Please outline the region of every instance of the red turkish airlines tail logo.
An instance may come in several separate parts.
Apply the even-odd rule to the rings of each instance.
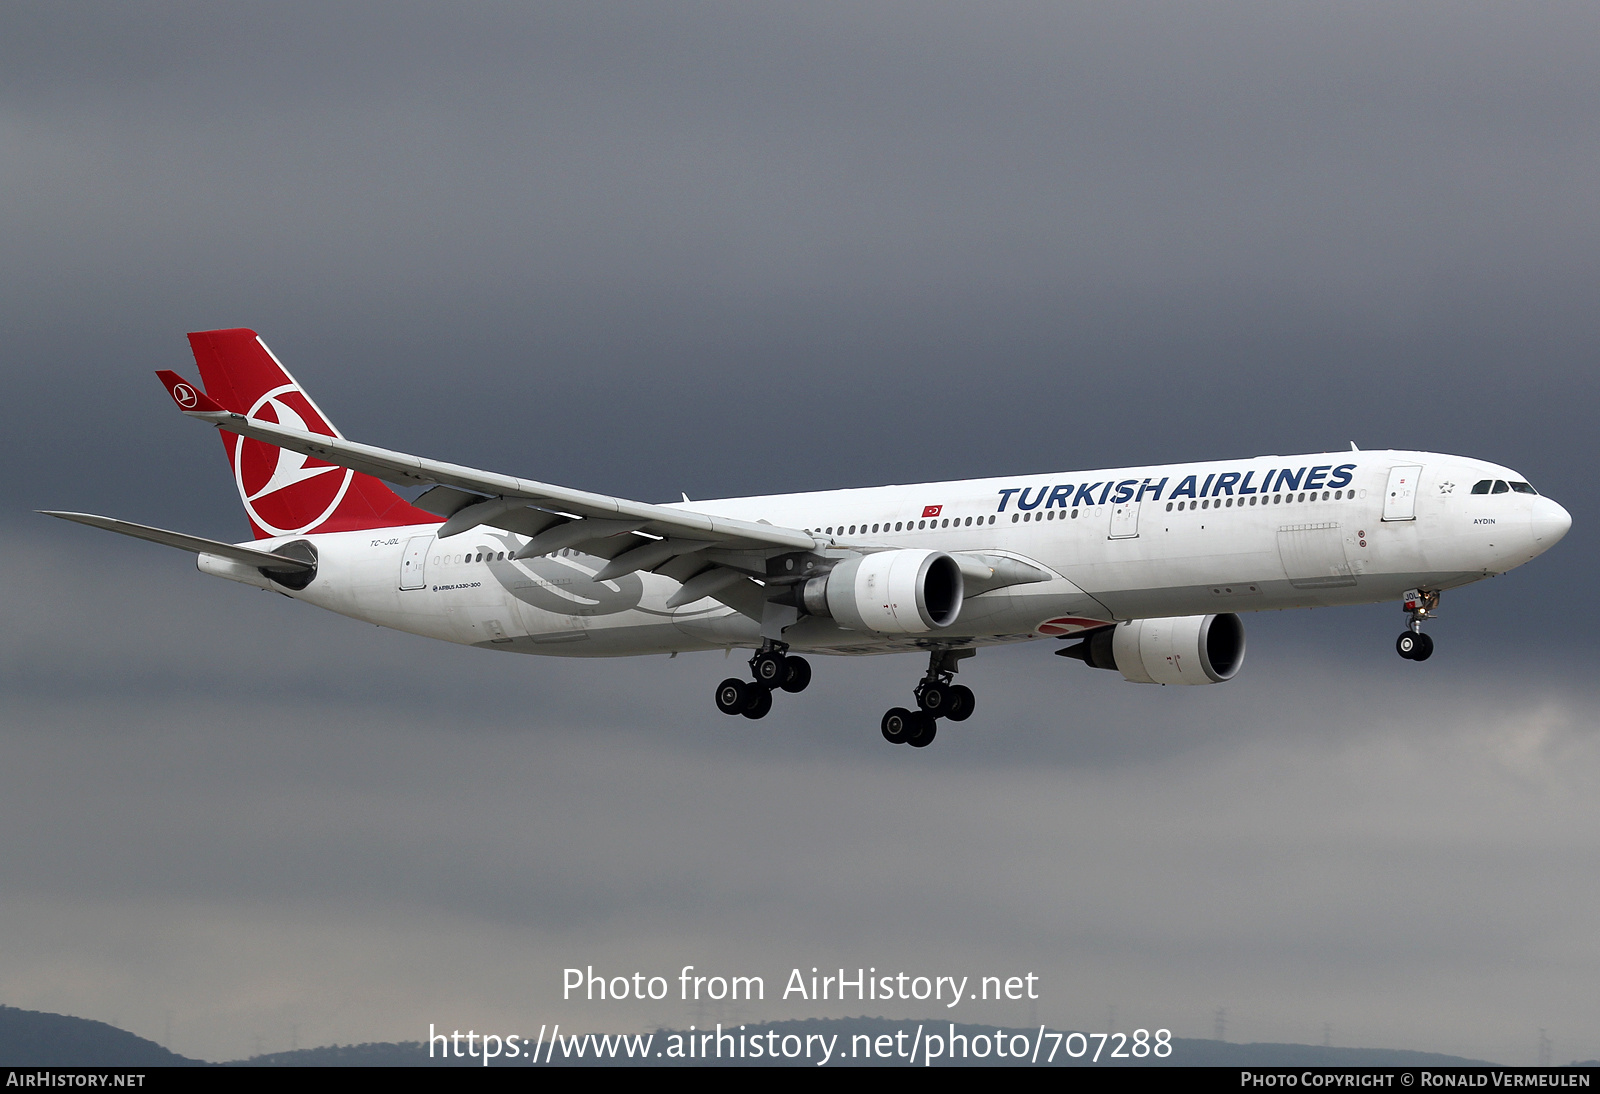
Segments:
[[[354,471],[234,434],[232,458],[236,484],[253,525],[273,536],[296,535],[314,530],[336,512],[354,477]],[[338,435],[299,388],[289,383],[263,394],[247,412],[247,417],[327,436]]]
[[[417,509],[374,477],[224,430],[222,436],[234,474],[236,485],[257,538],[438,523],[441,518]],[[175,401],[186,410],[206,396],[229,411],[293,429],[333,437],[342,436],[252,330],[238,329],[195,333],[189,336],[206,391],[203,398],[185,383],[169,387]]]

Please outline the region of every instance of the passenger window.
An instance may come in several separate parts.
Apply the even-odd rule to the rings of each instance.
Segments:
[[[1475,495],[1485,495],[1489,494],[1492,486],[1492,480],[1481,480],[1474,484],[1470,492]]]
[[[1509,486],[1504,480],[1495,480],[1492,492],[1494,494],[1500,494],[1509,492]]]

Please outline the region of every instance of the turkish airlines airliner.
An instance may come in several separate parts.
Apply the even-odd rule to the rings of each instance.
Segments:
[[[1198,685],[1228,681],[1240,670],[1246,648],[1240,613],[1399,600],[1410,622],[1395,644],[1402,658],[1426,661],[1434,645],[1420,625],[1436,611],[1441,592],[1507,571],[1551,548],[1570,528],[1570,515],[1509,468],[1469,458],[1410,451],[1357,451],[1076,472],[668,504],[639,503],[346,441],[253,331],[240,329],[189,334],[204,389],[167,370],[158,373],[181,412],[219,429],[255,539],[235,545],[93,515],[57,512],[52,515],[193,552],[200,571],[284,594],[357,619],[446,641],[529,654],[612,656],[739,648],[752,650],[750,678],[719,683],[715,703],[725,713],[759,720],[771,710],[774,691],[804,691],[812,668],[795,650],[820,654],[929,653],[912,709],[893,707],[880,721],[886,740],[923,747],[934,739],[938,719],[966,720],[976,707],[973,691],[953,681],[961,661],[982,646],[1043,638],[1071,642],[1054,652],[1140,683]],[[428,489],[410,502],[381,482]]]

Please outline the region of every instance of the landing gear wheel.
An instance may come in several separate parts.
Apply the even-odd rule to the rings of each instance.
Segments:
[[[782,653],[775,650],[763,650],[752,658],[751,667],[756,683],[767,689],[777,688],[785,682],[789,671],[786,658]]]
[[[914,721],[918,716],[903,708],[895,707],[886,712],[881,721],[881,731],[884,739],[892,744],[901,744],[907,741]]]
[[[737,715],[743,713],[749,699],[749,692],[753,690],[761,690],[742,680],[735,678],[728,678],[718,685],[716,696],[716,705],[721,712],[728,715]]]
[[[907,743],[916,748],[922,748],[932,743],[937,733],[937,720],[931,713],[922,712],[918,715],[912,715],[915,720],[912,730],[907,738]]]
[[[1400,657],[1410,660],[1418,660],[1418,653],[1422,648],[1423,635],[1408,630],[1402,633],[1396,640],[1396,650]]]
[[[1419,633],[1416,637],[1418,641],[1418,646],[1410,659],[1420,662],[1427,660],[1433,652],[1434,643],[1430,636],[1424,633]]]
[[[780,685],[784,691],[791,693],[798,693],[804,691],[811,681],[812,671],[808,661],[801,657],[795,656],[785,657],[786,676]]]
[[[746,718],[757,720],[765,717],[773,707],[772,693],[764,687],[747,685],[749,695],[744,708],[741,712]]]
[[[944,716],[955,722],[965,721],[975,711],[975,696],[971,689],[963,685],[954,685],[948,688],[950,695],[950,703]]]
[[[921,688],[917,696],[920,709],[934,718],[946,716],[953,705],[952,688],[941,683],[935,682],[927,684]]]

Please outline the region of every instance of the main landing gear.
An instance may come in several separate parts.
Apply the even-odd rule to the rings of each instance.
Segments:
[[[769,642],[749,660],[753,681],[728,678],[718,685],[716,699],[717,708],[727,715],[742,715],[751,719],[762,719],[772,709],[772,691],[779,689],[792,693],[800,693],[811,681],[811,667],[803,657],[786,655],[787,645]]]
[[[936,650],[931,653],[929,668],[913,692],[919,708],[916,712],[895,706],[885,713],[880,726],[883,737],[892,744],[904,743],[918,748],[925,747],[936,738],[937,720],[942,717],[957,722],[966,720],[975,710],[975,697],[970,688],[952,682],[959,660],[976,655],[976,649]]]
[[[1416,661],[1425,661],[1431,656],[1434,646],[1433,639],[1421,631],[1421,622],[1432,617],[1438,606],[1440,593],[1412,589],[1403,596],[1403,606],[1409,616],[1408,629],[1396,639],[1396,650],[1401,658]]]

